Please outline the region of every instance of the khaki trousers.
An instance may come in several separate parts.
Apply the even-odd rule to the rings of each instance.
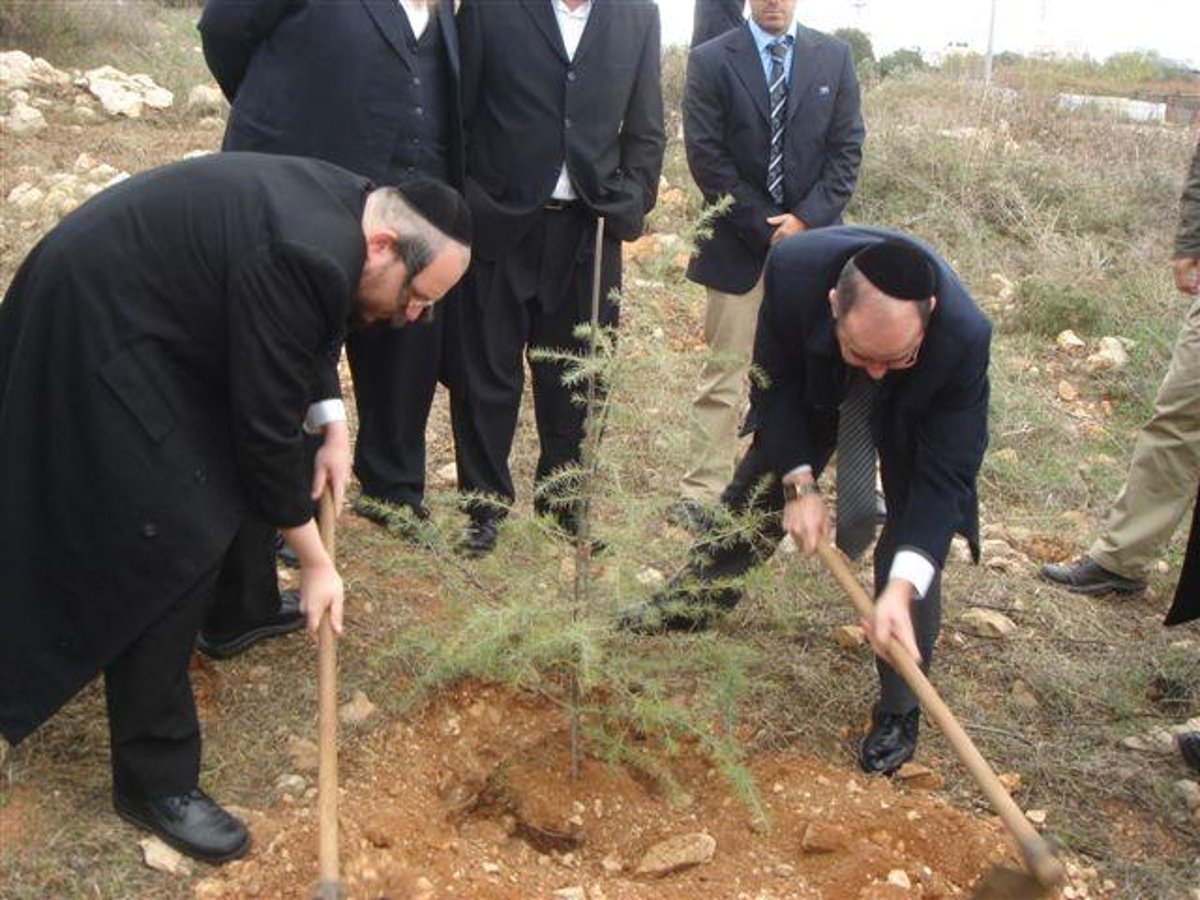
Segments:
[[[707,292],[704,332],[709,351],[702,368],[698,391],[693,399],[689,448],[690,469],[682,478],[680,492],[684,498],[704,503],[716,503],[732,476],[736,452],[738,427],[747,401],[749,369],[759,308],[763,294],[762,276],[751,290],[742,294],[729,294],[709,288]]]
[[[1162,550],[1195,497],[1200,476],[1200,300],[1195,301],[1188,312],[1176,344],[1169,369],[1156,397],[1154,414],[1136,440],[1127,480],[1116,500],[1103,531],[1088,554],[1101,567],[1127,578],[1142,579]]]

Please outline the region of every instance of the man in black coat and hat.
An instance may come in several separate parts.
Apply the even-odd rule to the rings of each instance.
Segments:
[[[469,260],[470,219],[460,195],[436,181],[375,190],[367,180],[324,162],[254,154],[227,154],[168,165],[130,178],[86,202],[44,237],[19,268],[0,306],[0,551],[5,586],[0,595],[0,733],[15,745],[101,671],[105,675],[116,811],[195,858],[216,863],[242,855],[250,843],[245,827],[199,789],[200,736],[186,667],[229,547],[247,517],[262,517],[278,527],[300,560],[302,606],[312,630],[327,611],[336,631],[342,627],[342,582],[321,544],[312,516],[315,485],[304,455],[301,423],[318,379],[327,376],[349,323],[412,322],[459,280]]]

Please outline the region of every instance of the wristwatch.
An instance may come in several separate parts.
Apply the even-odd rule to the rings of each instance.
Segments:
[[[784,483],[782,487],[785,501],[789,501],[807,496],[820,495],[820,489],[815,481],[808,481],[801,484],[789,483]]]

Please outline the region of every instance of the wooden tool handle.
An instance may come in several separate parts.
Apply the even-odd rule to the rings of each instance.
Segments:
[[[318,820],[319,834],[318,855],[319,875],[322,884],[335,885],[339,882],[337,795],[338,786],[337,765],[337,656],[335,636],[328,611],[323,615],[318,632],[318,736],[319,760],[318,783]],[[327,487],[320,498],[318,508],[318,527],[322,542],[331,559],[335,558],[335,531],[336,511],[331,488]]]
[[[1063,883],[1064,871],[1045,839],[1038,833],[1002,785],[992,769],[907,650],[893,637],[888,646],[891,664],[915,693],[926,712],[935,722],[1017,843],[1027,867],[1042,885],[1050,887]],[[873,601],[855,577],[841,553],[834,547],[823,541],[818,544],[818,553],[822,561],[847,593],[862,616],[870,619],[874,613]]]

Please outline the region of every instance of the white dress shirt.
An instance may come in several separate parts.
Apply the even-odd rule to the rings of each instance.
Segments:
[[[406,14],[411,28],[415,36],[419,40],[428,24],[430,16],[430,7],[422,0],[397,0]]]
[[[551,0],[556,18],[567,54],[568,59],[573,59],[588,21],[592,5],[591,0],[587,0],[574,10],[569,9],[564,0]],[[576,194],[570,181],[565,159],[552,194],[553,199],[568,201],[576,199]]]

